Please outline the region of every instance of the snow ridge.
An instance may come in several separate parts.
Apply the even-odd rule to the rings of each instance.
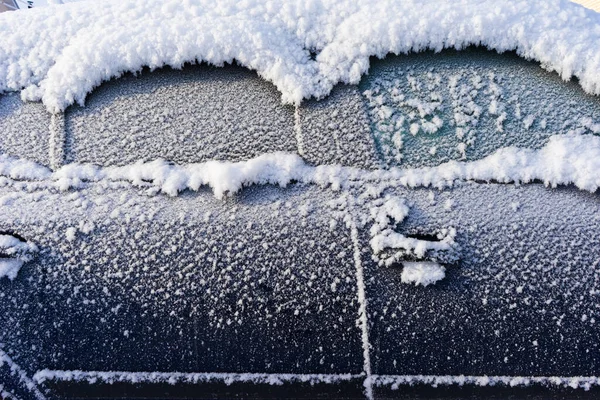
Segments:
[[[375,386],[390,386],[392,390],[397,390],[402,385],[414,385],[421,384],[436,387],[441,385],[446,386],[454,385],[497,386],[524,387],[538,385],[549,387],[559,387],[588,390],[594,387],[600,386],[600,377],[562,377],[556,376],[552,377],[512,376],[470,376],[460,375],[454,376],[448,375],[444,376],[422,375],[373,375],[373,381]]]
[[[366,376],[363,384],[365,391],[365,395],[368,400],[374,399],[372,377],[372,373],[370,351],[371,345],[369,339],[369,327],[368,320],[366,288],[364,274],[364,270],[361,259],[358,228],[356,222],[353,217],[348,215],[354,254],[353,256],[356,269],[357,289],[357,295],[359,304],[358,317],[356,322],[361,330],[361,338],[363,350],[363,369]]]
[[[272,184],[284,187],[293,182],[330,187],[335,190],[358,183],[374,182],[413,188],[420,187],[432,187],[440,189],[450,187],[457,181],[480,181],[506,183],[528,183],[541,180],[546,186],[573,185],[584,191],[595,192],[600,186],[600,137],[593,135],[554,135],[541,150],[524,149],[513,147],[504,148],[491,155],[480,160],[468,162],[451,161],[435,167],[370,171],[336,165],[309,166],[297,154],[281,153],[266,154],[246,161],[234,162],[211,161],[197,164],[177,165],[161,160],[137,163],[119,167],[100,167],[89,164],[67,164],[55,172],[33,162],[0,155],[0,176],[16,180],[38,182],[63,190],[80,187],[84,182],[129,182],[135,186],[146,187],[174,196],[185,190],[197,191],[202,187],[210,187],[217,198],[232,194],[247,186],[255,184]]]
[[[32,380],[40,384],[46,381],[82,381],[92,383],[100,382],[107,383],[123,382],[136,383],[198,383],[214,381],[222,381],[229,384],[236,382],[247,382],[280,385],[287,382],[336,383],[358,379],[365,375],[345,374],[316,375],[302,374],[270,374],[248,373],[184,373],[104,371],[65,371],[44,369],[35,373]],[[402,385],[411,385],[422,384],[434,386],[464,385],[487,386],[503,386],[518,387],[538,385],[550,387],[567,387],[587,390],[600,385],[600,377],[579,376],[573,377],[545,376],[536,377],[524,376],[480,376],[450,375],[439,376],[427,375],[372,375],[372,381],[375,387],[389,386],[395,391]]]
[[[198,383],[220,381],[230,384],[236,382],[248,382],[259,384],[280,385],[291,382],[298,382],[314,384],[319,383],[338,383],[359,378],[363,375],[343,374],[272,374],[250,373],[192,373],[170,372],[135,372],[113,371],[62,371],[45,369],[34,373],[33,380],[38,383],[42,383],[48,380],[67,381],[85,381],[92,384],[97,382],[112,383],[119,382],[142,383],[167,383],[171,384],[182,383]]]
[[[283,102],[296,104],[309,97],[323,98],[338,82],[357,83],[368,70],[370,56],[382,57],[390,53],[400,54],[428,49],[461,48],[471,45],[481,45],[500,51],[514,50],[522,57],[539,61],[544,68],[557,72],[565,81],[576,76],[585,92],[600,95],[600,14],[565,0],[462,0],[451,2],[440,0],[389,0],[367,1],[341,0],[316,0],[309,2],[294,0],[269,1],[203,0],[151,0],[143,2],[128,0],[109,0],[100,2],[80,2],[0,15],[0,92],[23,90],[22,97],[27,100],[42,100],[50,112],[58,113],[75,102],[82,104],[87,94],[102,82],[130,71],[138,71],[143,67],[157,68],[167,65],[178,68],[187,62],[203,61],[215,65],[236,61],[274,83],[281,92]]]

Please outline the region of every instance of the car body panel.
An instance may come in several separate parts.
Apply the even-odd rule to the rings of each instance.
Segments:
[[[327,194],[311,189],[256,188],[231,201],[223,202],[206,193],[167,198],[163,195],[148,197],[144,190],[104,190],[98,195],[93,186],[74,196],[43,194],[34,202],[29,201],[32,195],[16,196],[3,214],[2,229],[16,233],[39,246],[37,261],[24,267],[17,278],[2,290],[7,299],[18,306],[3,309],[4,318],[20,321],[20,328],[4,333],[3,343],[22,343],[9,349],[17,354],[13,359],[41,369],[99,371],[159,371],[253,373],[360,373],[362,369],[360,332],[355,323],[358,308],[351,240],[346,229],[329,229],[331,214]],[[39,316],[34,323],[23,320],[32,312]]]
[[[467,183],[431,196],[429,190],[398,190],[398,195],[409,199],[412,205],[410,215],[396,229],[405,234],[432,234],[446,227],[456,227],[459,260],[446,266],[446,277],[434,286],[407,285],[401,281],[401,264],[383,267],[364,261],[369,303],[372,370],[375,375],[495,376],[595,376],[600,366],[600,350],[598,340],[600,272],[600,253],[598,225],[600,221],[600,205],[597,194],[585,193],[572,188],[549,189],[539,185],[522,186]]]
[[[15,96],[1,96],[0,124],[27,129],[23,146],[4,145],[5,152],[59,168],[61,164],[92,163],[106,167],[162,158],[182,166],[214,159],[235,162],[277,151],[299,154],[309,165],[333,164],[357,174],[349,181],[332,185],[292,182],[285,187],[257,184],[217,199],[207,187],[166,194],[150,181],[79,180],[67,187],[58,182],[0,178],[0,232],[32,242],[39,249],[33,261],[25,263],[14,280],[0,279],[0,317],[9,328],[0,332],[0,379],[19,398],[113,397],[231,397],[242,392],[252,397],[279,397],[299,387],[307,396],[371,397],[438,396],[485,395],[493,382],[511,393],[511,385],[532,384],[547,395],[585,397],[599,385],[598,296],[600,292],[599,196],[567,185],[552,189],[537,182],[524,185],[458,181],[440,188],[409,188],[397,179],[363,180],[365,170],[434,166],[450,160],[478,160],[507,145],[540,149],[554,133],[595,134],[600,120],[600,101],[527,61],[478,49],[391,57],[374,63],[370,74],[358,86],[340,85],[325,99],[307,101],[298,107],[282,106],[274,87],[240,67],[187,66],[180,70],[146,71],[106,83],[89,96],[87,105],[70,107],[63,115],[39,114],[38,104],[20,106]],[[403,258],[388,266],[382,265],[372,246],[373,205],[384,198],[406,202],[407,218],[393,222],[393,231],[418,240],[439,241],[442,230],[456,229],[452,258],[426,253],[425,261],[443,264],[445,279],[426,287],[402,282]],[[410,123],[424,124],[412,106],[378,102],[370,91],[376,85],[424,100],[431,91],[440,91],[443,104],[423,118],[441,117],[443,123],[438,131],[409,133]],[[449,83],[456,74],[455,84],[481,118],[459,125]],[[389,121],[393,116],[404,117],[402,145],[391,152],[382,148]],[[503,132],[497,130],[500,113],[490,112],[491,102],[504,103]],[[6,129],[8,139],[18,144],[18,128]],[[449,391],[445,384],[470,387]],[[44,124],[47,133],[30,133]],[[456,147],[472,139],[463,152]],[[500,91],[494,95],[494,78]]]

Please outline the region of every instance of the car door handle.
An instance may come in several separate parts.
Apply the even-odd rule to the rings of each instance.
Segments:
[[[454,229],[446,229],[434,235],[427,235],[417,234],[413,235],[400,233],[393,229],[386,229],[374,236],[371,241],[371,245],[381,264],[389,266],[400,262],[430,261],[448,263],[452,263],[458,259],[457,249],[454,240],[456,233]]]
[[[0,232],[0,278],[5,277],[9,278],[11,280],[15,279],[19,271],[23,264],[32,260],[38,251],[38,249],[36,245],[27,241],[22,237],[18,235],[10,233]]]

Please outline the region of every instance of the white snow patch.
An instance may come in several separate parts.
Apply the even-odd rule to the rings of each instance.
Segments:
[[[393,228],[394,225],[402,222],[408,214],[409,208],[406,204],[405,200],[401,198],[389,196],[386,196],[382,199],[378,199],[372,202],[369,212],[374,223],[370,231],[373,237],[389,228]]]
[[[75,240],[77,229],[73,227],[69,227],[66,229],[65,236],[67,241],[71,241]]]
[[[23,266],[24,262],[20,260],[16,259],[0,259],[0,278],[5,277],[9,278],[10,280],[14,280],[17,276],[20,269]]]
[[[440,280],[445,279],[445,267],[433,262],[403,262],[403,270],[401,276],[402,283],[412,284],[426,286],[437,283]]]
[[[340,0],[318,0],[307,2],[284,0],[278,2],[223,0],[150,0],[141,2],[132,0],[108,0],[100,2],[80,2],[0,15],[0,92],[22,90],[24,100],[42,100],[50,111],[59,112],[74,102],[83,103],[87,94],[102,82],[128,71],[138,71],[143,67],[157,68],[167,65],[178,68],[187,62],[205,61],[215,65],[236,61],[277,85],[286,103],[298,103],[304,98],[326,96],[337,82],[357,83],[368,70],[370,56],[382,57],[390,53],[399,54],[428,49],[461,48],[471,45],[481,45],[500,51],[514,50],[522,57],[539,61],[544,68],[558,72],[565,81],[576,75],[584,91],[600,95],[600,15],[565,0],[464,0],[460,2],[396,0],[368,1]]]

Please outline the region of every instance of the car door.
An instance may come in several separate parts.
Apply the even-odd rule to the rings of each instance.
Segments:
[[[434,184],[412,185],[400,179],[375,185],[377,193],[404,201],[410,208],[404,219],[388,222],[394,234],[440,244],[444,229],[456,229],[450,257],[432,251],[416,259],[414,253],[402,252],[390,265],[382,265],[382,257],[364,258],[367,287],[372,371],[380,395],[418,394],[424,387],[454,385],[457,395],[502,393],[477,387],[492,385],[508,387],[534,384],[590,388],[598,375],[600,355],[598,344],[598,289],[600,250],[598,243],[599,204],[597,194],[583,191],[571,185],[551,189],[538,181],[519,185],[499,173],[496,182],[472,181],[445,182],[439,190]],[[400,168],[418,173],[443,173],[447,162],[467,163],[481,160],[508,146],[538,150],[549,144],[553,135],[582,135],[588,141],[600,132],[600,101],[582,92],[580,87],[511,54],[498,54],[479,49],[392,57],[374,62],[369,75],[360,84],[380,160],[391,169]],[[435,284],[407,275],[414,261],[443,264],[446,276]],[[365,231],[362,240],[364,250],[373,249],[373,235]],[[357,186],[357,193],[369,191]],[[558,161],[563,155],[558,151],[555,156]]]
[[[152,178],[110,175],[120,168],[181,171],[210,160],[210,174],[268,153],[297,152],[295,109],[281,105],[276,91],[250,71],[234,66],[222,68],[191,66],[182,71],[162,70],[109,82],[90,96],[85,107],[73,107],[48,122],[62,140],[63,157],[55,171],[38,164],[41,173],[7,180],[1,194],[0,225],[5,236],[32,248],[31,255],[9,276],[2,277],[2,319],[12,328],[2,332],[3,376],[8,392],[23,398],[49,397],[53,398],[135,396],[228,396],[238,392],[279,397],[286,392],[274,384],[300,388],[308,394],[339,393],[361,398],[363,390],[363,357],[361,329],[356,323],[360,307],[354,259],[356,243],[345,226],[338,203],[345,201],[338,191],[298,183],[286,188],[271,185],[254,187],[219,198],[206,186],[167,195]],[[368,132],[361,131],[368,144]]]

